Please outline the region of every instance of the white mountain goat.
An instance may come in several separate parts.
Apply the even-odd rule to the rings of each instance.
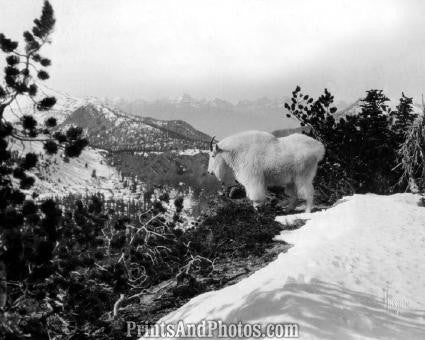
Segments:
[[[306,212],[310,212],[312,207],[314,190],[312,182],[316,174],[318,163],[324,158],[325,148],[321,142],[303,134],[293,134],[286,137],[278,138],[268,132],[254,131],[247,131],[230,136],[215,144],[214,143],[214,136],[210,144],[210,154],[208,172],[215,175],[225,186],[233,183],[235,179],[244,186],[248,198],[252,201],[255,208],[265,203],[267,187],[276,186],[285,187],[285,191],[290,197],[288,209],[295,209],[297,198],[306,199]]]

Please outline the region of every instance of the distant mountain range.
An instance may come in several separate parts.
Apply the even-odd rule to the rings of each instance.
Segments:
[[[255,100],[246,100],[240,101],[236,104],[217,98],[212,100],[196,99],[187,94],[177,99],[162,99],[153,101],[139,100],[130,101],[122,99],[107,102],[127,113],[141,117],[149,117],[168,120],[180,119],[189,123],[195,127],[212,135],[216,135],[220,139],[240,131],[249,130],[258,130],[271,131],[277,129],[293,128],[298,125],[295,120],[286,118],[283,106],[284,100],[270,99],[265,97]]]
[[[222,138],[240,131],[249,130],[259,130],[270,131],[291,129],[299,126],[295,119],[287,118],[284,103],[289,102],[289,98],[273,99],[265,97],[254,100],[242,100],[235,104],[218,98],[211,100],[197,99],[185,94],[177,99],[162,99],[153,101],[116,99],[106,101],[111,105],[119,108],[123,111],[134,115],[159,119],[183,119],[197,128],[210,134]],[[358,113],[360,109],[361,99],[357,99],[351,104],[344,101],[338,101],[334,103],[338,110],[336,114],[337,118]],[[414,112],[423,112],[422,104],[414,103]],[[391,100],[389,104],[394,110],[399,101],[398,98]]]

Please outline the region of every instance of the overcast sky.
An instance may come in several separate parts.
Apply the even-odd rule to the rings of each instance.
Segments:
[[[332,1],[272,0],[226,0],[220,1],[150,0],[52,0],[58,22],[51,43],[44,54],[52,59],[50,86],[77,96],[123,97],[153,99],[163,97],[177,97],[186,92],[196,97],[219,97],[233,101],[262,97],[286,97],[297,84],[303,85],[306,92],[316,94],[326,86],[335,94],[337,100],[350,100],[360,97],[368,88],[382,88],[391,96],[398,97],[402,90],[418,99],[425,90],[425,0],[336,0]],[[14,38],[19,38],[23,30],[30,28],[32,20],[41,10],[42,0],[0,0],[0,31]]]

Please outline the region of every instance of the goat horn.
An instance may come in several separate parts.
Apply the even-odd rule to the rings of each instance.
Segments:
[[[213,136],[210,142],[210,151],[213,151],[213,144],[215,137],[216,136]]]

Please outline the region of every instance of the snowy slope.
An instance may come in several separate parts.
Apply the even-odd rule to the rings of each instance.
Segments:
[[[86,148],[78,158],[70,158],[68,164],[63,158],[60,151],[55,155],[49,156],[44,154],[43,145],[41,142],[27,142],[23,143],[14,141],[11,149],[20,153],[33,152],[39,154],[39,163],[35,169],[31,171],[31,174],[36,177],[35,187],[31,190],[37,193],[42,197],[59,196],[66,195],[70,193],[78,193],[82,194],[99,192],[104,193],[107,197],[113,195],[118,189],[122,188],[119,178],[118,173],[116,169],[107,165],[101,150],[90,148]],[[92,175],[95,170],[95,176]]]
[[[299,324],[300,339],[425,339],[425,208],[417,205],[420,197],[410,194],[398,194],[393,196],[357,195],[343,199],[335,206],[325,211],[278,218],[279,222],[286,223],[297,217],[310,219],[301,229],[284,232],[277,237],[295,245],[286,253],[281,255],[272,263],[235,285],[196,297],[179,309],[163,318],[166,323],[181,320],[185,322],[198,322],[204,319],[219,319],[225,322],[294,322]]]
[[[96,103],[101,100],[91,97],[77,98],[63,92],[52,90],[54,89],[46,89],[42,92],[47,96],[54,96],[57,101],[51,110],[43,111],[39,111],[35,109],[32,101],[25,97],[20,99],[19,104],[16,102],[6,110],[5,117],[10,121],[14,121],[18,120],[18,116],[21,116],[25,114],[32,114],[39,124],[43,124],[46,119],[50,117],[55,117],[58,123],[62,123],[68,116],[78,108],[89,103]]]

